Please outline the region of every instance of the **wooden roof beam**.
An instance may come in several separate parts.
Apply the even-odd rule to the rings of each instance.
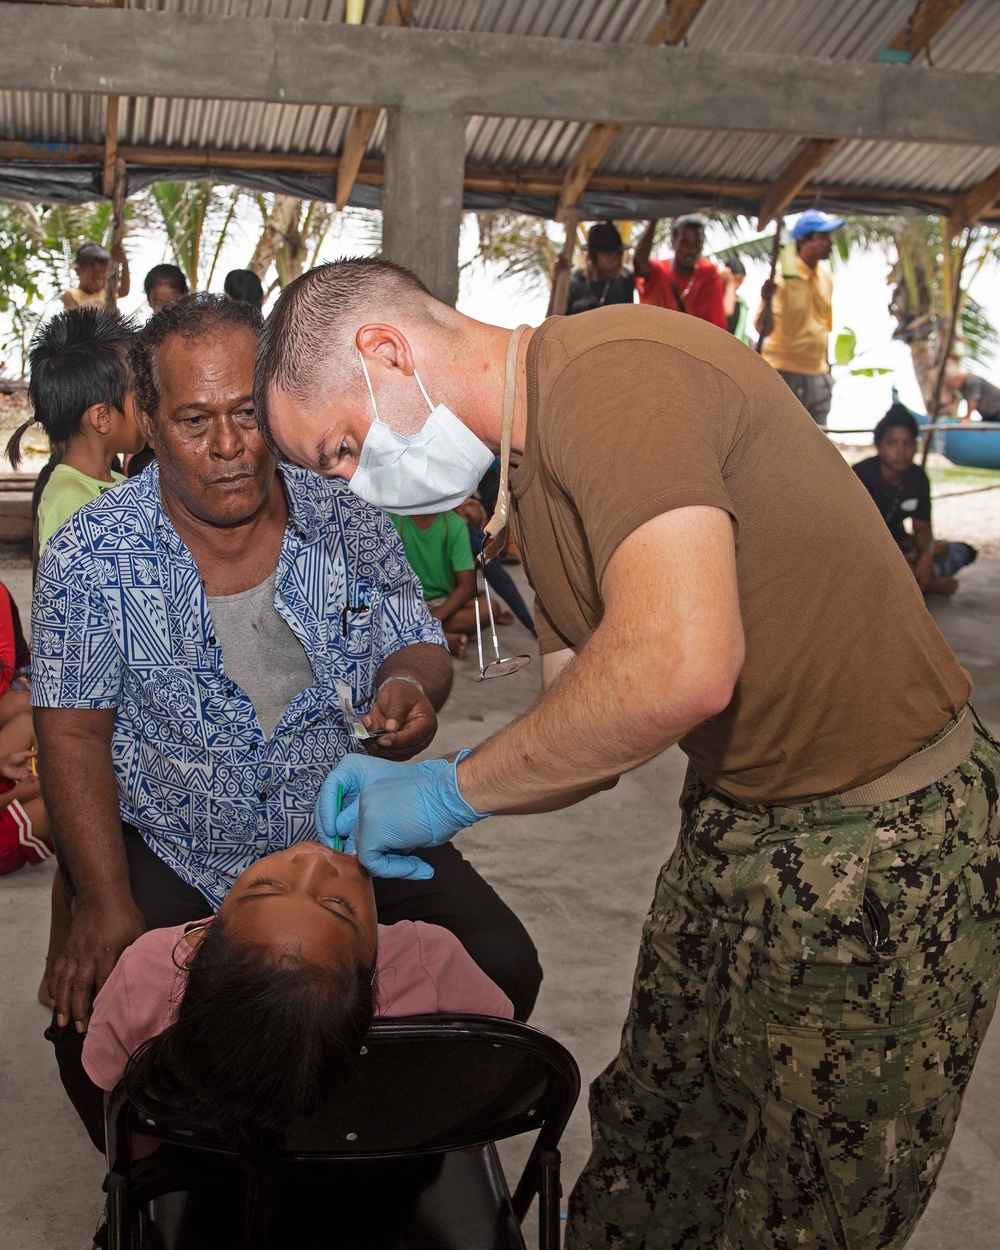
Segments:
[[[341,159],[331,155],[128,146],[119,144],[118,156],[129,165],[233,173],[242,170],[303,172],[336,177]],[[706,204],[729,198],[757,201],[768,191],[768,185],[751,181],[652,177],[595,173],[590,185],[594,191],[624,193],[653,197],[680,194],[702,198]],[[815,199],[837,198],[888,205],[921,202],[945,216],[955,205],[955,196],[940,191],[810,183],[803,191]],[[507,170],[467,166],[464,184],[467,190],[556,197],[563,181],[557,172],[540,170]],[[103,144],[53,144],[0,141],[0,161],[14,161],[98,165],[103,163]],[[378,186],[383,182],[383,163],[379,160],[365,160],[358,171],[355,183]],[[985,208],[979,218],[993,222],[1000,218],[1000,209]]]
[[[578,153],[565,175],[555,216],[557,221],[564,222],[568,217],[579,218],[578,206],[584,190],[622,131],[623,126],[612,124],[600,124],[592,127]],[[667,8],[645,41],[650,46],[668,45],[674,46],[680,43],[705,0],[669,0]]]
[[[338,169],[335,197],[336,208],[340,212],[346,205],[380,113],[380,108],[363,107],[356,110],[348,133],[344,141],[341,159]],[[410,25],[414,0],[391,0],[386,12],[383,25],[401,27]]]
[[[778,217],[792,200],[796,197],[844,141],[840,139],[813,139],[807,140],[768,188],[761,198],[758,209],[758,230],[763,230],[770,222]]]
[[[758,212],[758,229],[763,230],[793,200],[843,143],[843,139],[809,139],[776,178],[762,199]],[[888,46],[893,49],[909,50],[914,58],[927,47],[933,38],[958,11],[966,0],[919,0],[906,25],[897,34]]]
[[[919,0],[907,23],[897,34],[887,47],[894,50],[908,50],[914,60],[926,49],[932,40],[963,5],[966,0]]]
[[[1000,200],[1000,166],[958,200],[949,216],[948,223],[949,238],[956,238],[965,227],[973,224],[983,216],[985,212]]]

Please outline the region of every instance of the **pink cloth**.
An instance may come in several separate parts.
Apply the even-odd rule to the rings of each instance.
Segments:
[[[174,951],[190,924],[149,931],[125,950],[96,999],[83,1048],[83,1066],[94,1084],[110,1092],[122,1077],[129,1058],[146,1041],[160,1034],[175,1018],[186,980],[186,970],[179,966],[187,952],[186,944]],[[378,925],[377,981],[378,987],[377,1016],[386,1017],[438,1014],[476,1014],[511,1019],[514,1008],[504,993],[481,971],[453,934],[441,927],[423,922],[402,921],[391,926]]]

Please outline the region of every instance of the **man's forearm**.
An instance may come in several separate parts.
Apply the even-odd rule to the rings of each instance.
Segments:
[[[413,678],[422,686],[429,701],[436,711],[445,703],[452,685],[452,664],[450,655],[445,648],[432,643],[414,643],[391,654],[381,665],[376,676],[376,686],[380,685],[391,677],[402,676]]]
[[[129,877],[121,827],[117,786],[109,743],[100,735],[64,731],[58,724],[59,711],[51,709],[35,709],[35,722],[39,748],[39,780],[50,822],[80,898],[130,894]]]
[[[648,223],[636,246],[633,256],[633,269],[637,276],[644,278],[649,277],[652,271],[652,267],[650,263],[650,257],[653,239],[658,219],[652,219]]]
[[[599,632],[526,713],[481,745],[459,765],[458,780],[463,797],[477,811],[515,814],[553,810],[579,800],[582,792],[594,792],[661,753],[707,716],[700,701],[678,700],[673,709],[649,706],[643,691],[645,666],[636,662],[635,654],[601,638]],[[658,663],[671,663],[668,656],[657,656]]]
[[[609,564],[601,583],[606,615],[592,637],[528,711],[458,764],[458,784],[467,803],[478,812],[542,811],[570,803],[578,792],[598,787],[649,760],[728,705],[743,661],[744,645],[738,598],[731,519],[725,512],[709,507],[688,507],[665,513],[641,526],[623,542]],[[640,598],[633,590],[645,576],[644,593]]]

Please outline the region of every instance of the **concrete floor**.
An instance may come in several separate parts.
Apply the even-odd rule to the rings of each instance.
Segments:
[[[674,844],[678,821],[676,803],[684,768],[683,756],[675,749],[627,777],[613,790],[569,811],[529,819],[493,818],[464,835],[460,846],[524,919],[539,948],[546,975],[533,1022],[564,1042],[576,1055],[586,1084],[614,1054],[627,1003],[639,932],[659,868]],[[87,1140],[59,1086],[51,1049],[40,1037],[48,1016],[35,1000],[45,943],[50,866],[23,870],[0,881],[0,947],[4,952],[0,975],[0,1250],[85,1250],[99,1211],[103,1163]],[[996,1250],[1000,1225],[1000,1027],[986,1041],[939,1186],[910,1250]],[[1000,615],[1000,560],[983,560],[962,574],[962,589],[954,601],[934,607],[940,626],[976,682],[976,707],[993,731],[1000,733],[1000,679],[996,623]],[[538,663],[521,675],[480,686],[473,682],[471,661],[458,666],[454,694],[443,716],[436,747],[441,752],[475,743],[507,722],[536,694]],[[564,1179],[567,1192],[588,1154],[589,1136],[583,1097],[564,1140]],[[24,610],[27,606],[28,574],[6,571],[1,575]],[[528,650],[528,635],[516,625],[502,632],[511,651]]]

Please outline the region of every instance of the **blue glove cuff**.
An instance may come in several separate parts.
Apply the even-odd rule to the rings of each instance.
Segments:
[[[462,820],[467,824],[472,824],[491,815],[490,812],[481,813],[472,808],[462,795],[458,784],[457,771],[458,764],[473,753],[471,749],[463,749],[457,755],[455,759],[448,767],[448,777],[453,788],[457,807],[456,814],[460,812]]]

